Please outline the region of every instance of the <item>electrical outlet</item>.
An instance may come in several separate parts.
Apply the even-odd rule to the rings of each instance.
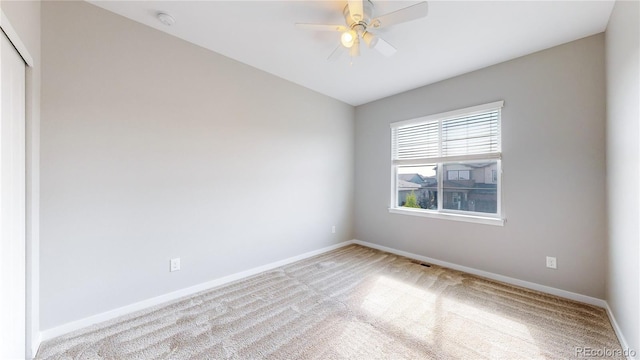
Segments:
[[[175,258],[170,260],[170,272],[179,271],[180,269],[180,258]]]
[[[549,268],[553,269],[557,269],[557,262],[556,257],[552,257],[548,256],[546,258],[546,267]]]
[[[332,233],[335,234],[336,232],[336,227],[334,224],[332,227]]]

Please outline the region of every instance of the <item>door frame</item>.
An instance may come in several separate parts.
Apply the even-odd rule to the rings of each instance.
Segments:
[[[40,104],[33,104],[32,91],[35,87],[33,75],[34,60],[15,28],[11,24],[4,12],[0,7],[0,29],[6,36],[26,64],[25,89],[25,228],[25,240],[26,244],[25,255],[25,317],[26,332],[25,357],[32,358],[36,355],[40,342],[39,315],[39,230],[37,209],[39,209],[39,171],[32,166],[39,163],[39,152],[34,150],[39,149],[38,137],[33,135],[34,131],[29,127],[36,127],[35,132],[39,134],[39,121],[34,121],[34,108]]]

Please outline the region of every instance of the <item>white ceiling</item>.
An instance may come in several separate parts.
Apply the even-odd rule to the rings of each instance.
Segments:
[[[346,54],[336,62],[327,62],[327,58],[339,42],[340,33],[303,31],[294,27],[295,22],[314,23],[343,24],[342,10],[347,1],[100,1],[88,0],[93,4],[247,64],[352,105],[358,105],[425,85],[604,31],[614,4],[613,0],[599,1],[429,1],[429,14],[426,18],[394,26],[376,33],[397,48],[398,52],[389,59],[374,50],[363,49],[361,56],[350,65],[350,58]],[[417,1],[373,1],[377,16],[417,3]],[[168,12],[177,22],[169,28],[155,18],[158,11]]]

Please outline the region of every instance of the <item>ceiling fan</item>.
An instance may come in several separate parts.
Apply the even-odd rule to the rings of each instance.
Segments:
[[[373,33],[371,31],[389,27],[393,25],[418,19],[427,16],[428,10],[428,6],[427,2],[423,2],[383,15],[374,18],[374,8],[373,3],[369,0],[349,0],[343,11],[346,25],[317,24],[295,23],[296,27],[302,29],[320,31],[330,31],[341,32],[340,44],[331,54],[328,58],[329,62],[335,60],[343,53],[348,51],[352,58],[360,55],[360,41],[363,40],[367,47],[374,49],[386,56],[391,56],[397,51],[395,47]]]

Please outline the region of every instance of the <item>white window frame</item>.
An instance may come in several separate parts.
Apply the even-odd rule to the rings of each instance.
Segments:
[[[501,120],[501,110],[505,101],[498,101],[490,103],[403,121],[390,124],[392,149],[394,145],[393,129],[404,126],[438,121],[439,133],[438,139],[440,148],[442,140],[442,121],[463,116],[468,116],[478,113],[498,110],[499,114],[497,122],[498,130],[498,152],[489,154],[454,156],[445,157],[441,156],[414,160],[393,160],[393,150],[391,156],[391,190],[389,213],[426,217],[450,220],[502,226],[506,223],[502,201]],[[496,162],[497,180],[497,210],[496,214],[458,210],[444,209],[444,180],[447,176],[444,170],[444,166],[453,163],[470,163],[487,161]],[[424,166],[427,165],[437,165],[438,200],[438,210],[405,208],[398,205],[398,193],[397,188],[398,168],[404,166]]]

